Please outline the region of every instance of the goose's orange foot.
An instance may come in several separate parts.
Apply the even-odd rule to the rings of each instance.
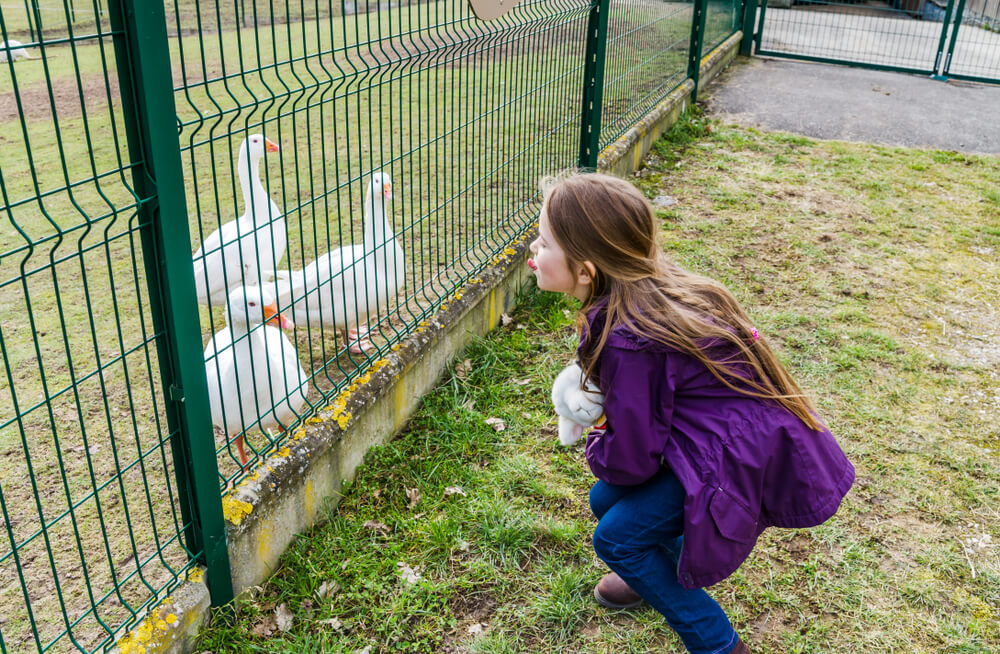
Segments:
[[[347,338],[350,345],[349,349],[352,354],[364,354],[372,350],[373,346],[367,336],[369,332],[366,326],[363,332],[356,328],[352,328],[347,331]]]
[[[244,438],[245,437],[241,434],[236,437],[236,444],[241,463],[241,472],[247,472],[249,458],[246,452]]]

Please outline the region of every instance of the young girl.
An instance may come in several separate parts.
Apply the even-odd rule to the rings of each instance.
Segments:
[[[602,174],[578,174],[543,182],[544,202],[530,264],[541,290],[564,292],[581,300],[579,358],[582,367],[605,395],[606,426],[589,433],[584,452],[597,481],[590,492],[590,505],[599,522],[592,539],[596,553],[612,571],[594,588],[597,601],[612,608],[629,608],[644,600],[660,612],[692,653],[748,653],[720,606],[703,589],[729,576],[747,558],[765,527],[812,527],[832,517],[853,482],[854,469],[812,407],[733,296],[718,283],[677,267],[659,248],[655,216],[643,195],[628,182]]]

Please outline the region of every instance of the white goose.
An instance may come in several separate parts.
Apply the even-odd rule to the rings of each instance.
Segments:
[[[25,48],[23,48],[21,42],[12,39],[7,41],[0,41],[0,63],[7,62],[9,57],[10,61],[16,61],[20,59],[28,60],[33,59]]]
[[[245,450],[244,435],[254,424],[262,430],[277,428],[281,431],[298,416],[308,393],[307,377],[299,362],[296,349],[280,329],[263,323],[277,322],[282,329],[293,326],[289,321],[277,313],[273,296],[268,290],[252,286],[236,288],[228,294],[226,308],[227,326],[215,334],[204,351],[210,403],[213,424],[230,436],[236,435],[236,445],[244,470],[249,459]]]
[[[385,205],[392,197],[392,184],[389,175],[380,172],[373,174],[364,199],[364,229],[363,244],[343,247],[320,256],[301,271],[293,271],[288,282],[287,275],[277,274],[287,282],[278,282],[279,294],[284,306],[290,284],[292,317],[297,323],[346,330],[351,352],[358,354],[369,350],[371,345],[367,338],[369,320],[385,314],[391,300],[395,299],[405,280],[405,271],[402,248],[394,234]]]
[[[245,210],[240,217],[223,225],[206,238],[193,256],[193,261],[197,294],[200,303],[218,306],[225,302],[228,292],[235,287],[259,285],[261,278],[260,270],[273,270],[283,257],[287,243],[285,222],[276,204],[268,195],[260,180],[260,162],[266,152],[278,152],[278,146],[259,133],[246,137],[239,149],[238,170]]]

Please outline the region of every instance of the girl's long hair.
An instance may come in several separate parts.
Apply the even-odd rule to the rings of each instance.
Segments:
[[[813,406],[772,351],[763,335],[758,338],[754,326],[735,298],[722,284],[685,270],[673,263],[659,246],[654,212],[644,196],[628,182],[605,174],[572,172],[542,181],[544,208],[552,234],[573,269],[589,260],[596,268],[588,299],[584,301],[577,319],[585,341],[580,363],[589,378],[613,328],[622,325],[644,337],[695,357],[722,383],[740,393],[780,403],[814,431],[823,428]],[[587,313],[601,301],[607,301],[601,334],[589,334]]]

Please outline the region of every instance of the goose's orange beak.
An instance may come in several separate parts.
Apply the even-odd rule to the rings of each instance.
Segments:
[[[280,150],[279,146],[275,143],[269,139],[265,138],[265,148],[266,152],[276,152]]]
[[[391,182],[384,182],[383,185],[383,197],[387,200],[391,200],[393,196],[392,193],[392,186]]]
[[[263,306],[265,320],[265,324],[272,325],[281,329],[289,329],[295,326],[293,322],[278,312],[276,302],[271,303]]]

